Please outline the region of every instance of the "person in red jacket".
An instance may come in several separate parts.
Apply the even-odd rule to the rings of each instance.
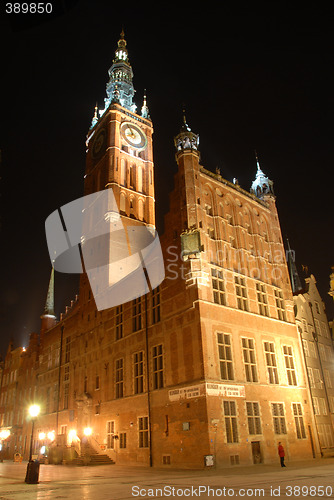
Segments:
[[[278,444],[278,454],[280,458],[281,467],[286,467],[285,463],[284,465],[285,453],[284,448],[280,441]]]

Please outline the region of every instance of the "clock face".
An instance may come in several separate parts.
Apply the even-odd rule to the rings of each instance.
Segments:
[[[98,159],[103,153],[105,149],[107,135],[105,129],[100,129],[97,133],[94,140],[92,150],[92,156],[94,159]]]
[[[147,145],[147,138],[143,131],[136,125],[129,122],[123,122],[120,129],[123,140],[132,147],[141,150],[145,149]]]

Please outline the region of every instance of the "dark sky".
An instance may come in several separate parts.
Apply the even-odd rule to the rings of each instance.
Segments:
[[[321,6],[291,6],[289,2],[246,3],[228,7],[222,1],[216,8],[197,8],[190,4],[157,3],[150,10],[141,1],[136,8],[118,6],[121,2],[83,1],[51,2],[57,15],[36,16],[1,15],[2,72],[1,85],[1,230],[0,351],[4,353],[11,336],[16,345],[25,345],[30,332],[39,328],[51,267],[45,238],[44,223],[48,215],[62,205],[82,196],[85,164],[85,140],[97,100],[100,108],[104,107],[105,87],[120,31],[124,27],[130,58],[134,73],[135,101],[140,109],[145,88],[154,128],[154,147],[157,219],[160,234],[176,169],[173,140],[181,125],[183,105],[191,129],[200,135],[201,164],[212,172],[218,166],[227,180],[237,177],[241,186],[248,190],[256,172],[254,150],[257,150],[262,169],[274,182],[283,237],[289,237],[291,247],[296,251],[297,266],[306,265],[316,278],[330,318],[334,317],[333,302],[328,295],[330,268],[334,265],[333,250],[333,33],[331,13]],[[62,312],[76,293],[78,276],[56,274],[56,315]]]

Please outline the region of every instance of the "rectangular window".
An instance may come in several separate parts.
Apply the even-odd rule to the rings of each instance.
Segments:
[[[163,357],[162,344],[159,345],[155,346],[154,346],[152,351],[153,355],[153,389],[158,389],[163,387],[164,386],[163,381]]]
[[[319,403],[320,413],[323,415],[327,415],[327,407],[326,403],[325,398],[319,398]]]
[[[152,324],[154,324],[160,321],[160,288],[159,286],[153,290],[152,291]]]
[[[220,371],[221,379],[226,380],[234,380],[233,365],[232,356],[231,341],[231,337],[229,334],[217,333],[218,351],[220,367]]]
[[[288,385],[297,385],[296,375],[294,361],[292,347],[290,346],[285,346],[287,345],[283,346],[283,351],[285,363],[286,371],[287,375]]]
[[[237,415],[236,410],[236,405],[235,401],[223,401],[224,415],[225,423],[226,437],[227,443],[238,443]]]
[[[139,297],[135,299],[134,298],[132,305],[132,328],[133,332],[140,330],[142,327],[142,299],[143,298]]]
[[[310,356],[308,345],[308,341],[304,339],[302,340],[304,351],[305,356],[308,357]]]
[[[139,448],[147,448],[149,444],[149,438],[148,421],[148,417],[139,417],[138,421],[139,439]]]
[[[315,388],[315,382],[314,378],[313,369],[309,367],[307,369],[309,382],[310,388]]]
[[[283,297],[283,292],[280,290],[275,289],[274,293],[275,295],[276,306],[277,310],[278,318],[279,320],[286,321],[286,316],[285,303]]]
[[[254,340],[250,338],[242,338],[242,342],[243,358],[245,368],[246,380],[249,382],[257,382],[258,380],[256,361]]]
[[[125,449],[126,447],[126,433],[124,432],[119,434],[119,448],[121,449]]]
[[[120,305],[116,307],[116,315],[115,319],[116,329],[116,340],[118,340],[122,338],[123,336],[123,305]]]
[[[70,343],[71,339],[70,336],[66,338],[65,349],[65,363],[69,363],[70,361],[70,349],[71,345]]]
[[[293,403],[292,406],[295,424],[296,429],[297,439],[304,439],[306,438],[306,434],[303,417],[302,411],[302,407],[300,403]]]
[[[269,311],[267,297],[266,286],[260,283],[256,283],[256,287],[257,297],[258,304],[259,314],[266,316],[269,316]]]
[[[317,397],[312,397],[314,413],[316,415],[320,415],[320,411],[319,402]]]
[[[110,449],[114,449],[114,442],[115,426],[115,422],[113,421],[107,421],[107,448]]]
[[[123,358],[116,360],[115,367],[115,378],[116,384],[115,389],[115,398],[119,398],[123,397],[123,381],[124,383],[123,376],[124,376],[123,369]]]
[[[248,420],[248,424],[249,434],[251,435],[258,434],[262,434],[260,415],[259,403],[257,402],[246,402],[246,408]]]
[[[63,407],[64,409],[68,409],[69,397],[69,383],[65,383],[64,386],[64,402]]]
[[[213,298],[214,302],[221,305],[226,305],[226,301],[225,286],[224,281],[223,272],[212,267],[211,272],[212,280]]]
[[[237,300],[237,305],[239,309],[246,311],[248,311],[248,302],[247,295],[245,278],[239,277],[240,276],[235,276],[235,285]]]
[[[286,424],[285,418],[284,407],[283,403],[272,403],[271,405],[273,421],[274,430],[275,434],[285,434],[287,433]]]
[[[143,351],[141,351],[134,354],[134,393],[136,394],[143,393],[144,389],[144,362],[143,358],[144,356]]]
[[[276,360],[275,348],[274,343],[270,342],[264,342],[264,349],[267,368],[268,377],[270,385],[271,384],[278,384],[279,382],[277,365]]]

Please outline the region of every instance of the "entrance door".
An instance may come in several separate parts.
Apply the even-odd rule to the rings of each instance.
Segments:
[[[262,463],[262,459],[260,443],[259,441],[253,441],[251,442],[252,450],[253,462],[254,464],[258,464]]]

